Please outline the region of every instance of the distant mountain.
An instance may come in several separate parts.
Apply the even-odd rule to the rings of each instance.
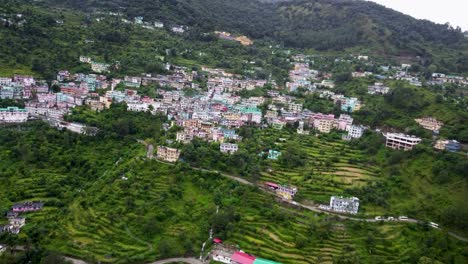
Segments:
[[[241,33],[256,39],[273,40],[294,48],[313,48],[317,50],[341,50],[351,48],[371,51],[378,54],[406,57],[420,56],[427,59],[427,63],[431,63],[431,58],[442,51],[463,51],[462,57],[468,54],[467,42],[461,29],[442,24],[438,24],[425,20],[419,20],[372,2],[351,0],[135,0],[131,1],[121,0],[45,0],[45,3],[77,8],[88,11],[102,9],[123,12],[129,17],[142,16],[148,21],[159,20],[168,23],[188,25],[202,32],[217,30],[223,30]],[[463,68],[468,69],[468,65],[459,65],[457,69]]]

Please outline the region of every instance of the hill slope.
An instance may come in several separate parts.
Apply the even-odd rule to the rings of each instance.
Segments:
[[[161,20],[167,23],[178,23],[190,26],[204,32],[214,30],[223,30],[236,31],[258,39],[270,39],[282,42],[287,46],[299,48],[313,48],[319,50],[339,50],[358,47],[367,49],[380,54],[400,56],[420,56],[429,61],[434,53],[438,53],[442,50],[467,50],[466,42],[460,29],[455,29],[451,26],[438,24],[425,20],[419,20],[371,2],[363,1],[339,0],[293,0],[289,1],[265,0],[252,1],[238,0],[178,0],[174,1],[162,0],[143,0],[131,1],[115,0],[93,1],[89,0],[71,1],[49,0],[49,3],[88,10],[102,9],[123,12],[130,17],[144,16],[147,21]],[[459,60],[459,65],[455,65],[453,70],[462,71],[468,67]]]

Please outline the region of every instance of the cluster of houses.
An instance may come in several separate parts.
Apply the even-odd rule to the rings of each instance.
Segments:
[[[466,86],[468,86],[468,78],[460,76],[452,75],[448,75],[440,73],[433,73],[431,77],[431,79],[428,83],[428,84],[433,85],[441,85],[448,84],[448,83],[461,85]]]
[[[286,83],[286,88],[291,92],[295,92],[299,88],[304,88],[308,90],[312,90],[316,87],[312,84],[311,80],[317,80],[318,71],[311,70],[308,63],[294,63],[294,69],[289,72],[289,78],[291,81]]]
[[[94,61],[91,57],[84,56],[80,56],[79,61],[83,63],[86,63],[90,65],[93,72],[100,73],[104,73],[109,72],[111,65],[111,64],[104,63],[102,62],[98,62]]]
[[[143,28],[153,30],[158,29],[162,29],[166,26],[163,22],[159,21],[145,21],[145,18],[142,16],[137,16],[132,19],[122,18],[121,19],[122,22],[127,24],[131,24],[142,27]],[[177,25],[173,25],[167,28],[171,31],[171,32],[180,34],[185,32],[188,28],[187,26]],[[115,16],[122,17],[123,15],[122,13],[108,12],[103,15]],[[103,21],[106,17],[107,16],[100,16],[94,19],[98,22],[99,22]],[[102,14],[104,12],[95,12],[98,14]]]
[[[99,89],[103,89],[107,88],[107,83],[105,80],[105,76],[92,74],[88,75],[80,74],[71,74],[67,71],[60,71],[57,76],[57,80],[52,83],[58,87],[61,91],[55,93],[50,90],[48,85],[45,81],[37,80],[31,76],[0,77],[0,99],[20,99],[25,100],[25,108],[13,107],[0,108],[0,123],[22,123],[27,121],[32,118],[40,118],[48,121],[51,125],[60,129],[67,129],[73,132],[82,133],[88,131],[84,125],[76,123],[64,122],[63,117],[70,112],[71,108],[82,105],[90,101],[98,95],[90,92]]]
[[[44,205],[42,202],[23,202],[25,203],[20,203],[13,205],[11,209],[6,216],[8,220],[9,224],[0,226],[0,233],[5,232],[5,233],[18,234],[20,233],[21,229],[26,223],[26,218],[20,216],[20,214],[29,212],[33,212],[38,211],[42,209]]]

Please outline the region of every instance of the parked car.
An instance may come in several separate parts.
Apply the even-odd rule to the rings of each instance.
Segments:
[[[375,219],[375,220],[379,221],[384,219],[380,216],[376,216]]]
[[[402,221],[406,221],[410,219],[406,216],[400,216],[399,215],[398,220]]]

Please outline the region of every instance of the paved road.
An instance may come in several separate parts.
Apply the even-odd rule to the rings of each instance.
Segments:
[[[147,263],[150,264],[164,264],[181,262],[185,263],[194,264],[203,264],[203,262],[194,258],[171,258],[173,259],[168,259],[156,261],[157,262]]]
[[[153,262],[147,264],[163,264],[176,263],[183,262],[181,263],[196,264],[204,264],[203,262],[194,258],[173,258],[169,259],[166,259]],[[74,264],[88,264],[88,263],[82,260],[77,259],[69,257],[65,257],[66,259],[70,261]]]

